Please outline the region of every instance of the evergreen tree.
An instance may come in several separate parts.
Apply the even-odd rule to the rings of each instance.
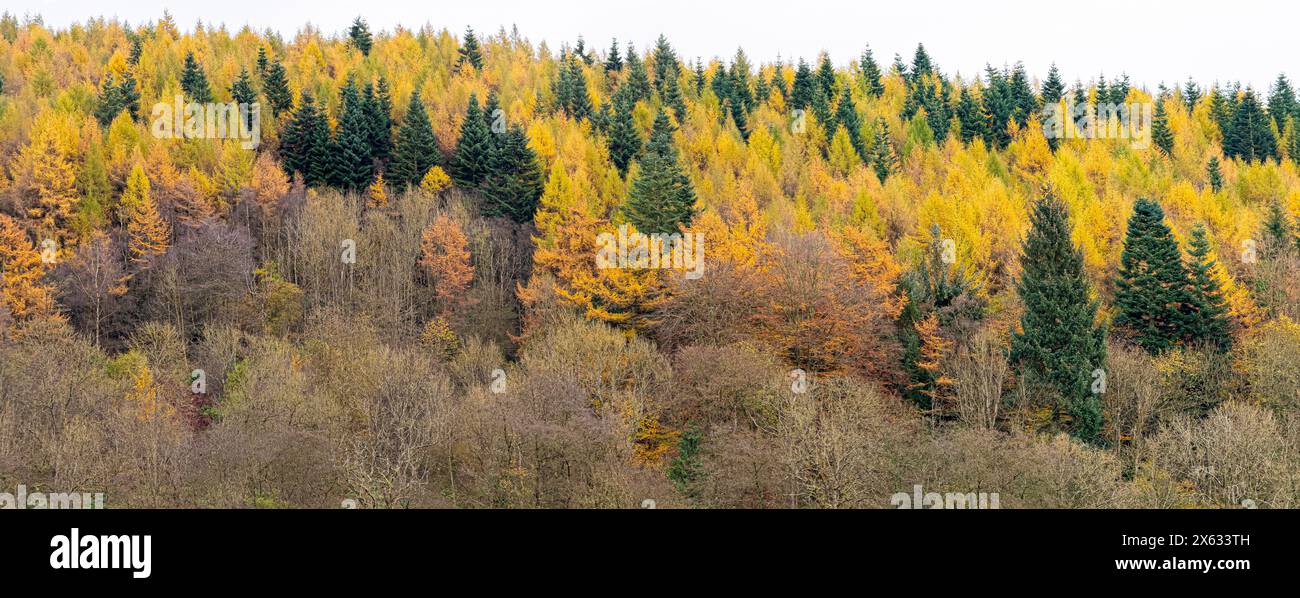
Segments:
[[[413,93],[404,118],[398,132],[388,173],[389,181],[398,189],[410,186],[418,186],[429,169],[441,162],[442,157],[427,113],[417,90]]]
[[[458,50],[459,56],[456,67],[458,70],[467,62],[477,70],[481,70],[483,58],[478,40],[473,31],[472,27],[468,27],[461,46]]]
[[[681,226],[689,225],[694,217],[696,196],[689,179],[678,164],[678,156],[672,140],[673,128],[666,114],[660,111],[655,120],[650,140],[639,161],[640,169],[622,209],[627,218],[642,233],[678,233]]]
[[[205,104],[214,101],[208,80],[201,66],[195,58],[192,52],[186,52],[181,82],[182,90],[186,98],[194,102]]]
[[[1230,128],[1233,115],[1233,103],[1228,100],[1217,85],[1211,90],[1210,97],[1210,113],[1215,122],[1218,126],[1223,137],[1226,138]]]
[[[989,83],[982,93],[982,110],[985,122],[984,130],[986,143],[991,147],[1003,149],[1010,143],[1011,139],[1008,126],[1015,113],[1015,103],[1011,95],[1007,79],[1003,74],[989,65],[985,70]]]
[[[661,34],[658,38],[653,54],[654,66],[654,81],[655,89],[662,95],[665,91],[668,80],[676,81],[680,75],[680,66],[675,52],[669,44],[665,36]]]
[[[1096,442],[1103,424],[1099,396],[1091,392],[1092,373],[1105,363],[1105,329],[1095,323],[1099,302],[1092,300],[1081,252],[1071,241],[1072,229],[1065,204],[1054,196],[1049,195],[1036,204],[1031,215],[1031,229],[1024,243],[1021,255],[1021,275],[1015,286],[1024,306],[1019,330],[1012,333],[1010,360],[1029,381],[1052,388],[1060,399],[1054,410],[1069,416],[1068,429],[1071,435],[1085,441]]]
[[[1046,105],[1055,104],[1063,98],[1064,89],[1064,85],[1060,77],[1058,69],[1054,62],[1050,68],[1047,78],[1041,87],[1041,104]]]
[[[1293,244],[1300,244],[1299,240],[1293,235],[1291,225],[1280,201],[1275,201],[1270,204],[1269,215],[1264,224],[1262,232],[1263,244],[1263,254],[1270,259],[1290,252],[1294,249]]]
[[[329,178],[333,185],[347,192],[359,193],[365,190],[374,177],[370,140],[372,129],[366,115],[362,100],[353,83],[349,82],[342,90],[343,103],[335,142],[332,149],[331,168]]]
[[[836,81],[834,68],[827,54],[823,53],[820,58],[818,70],[816,76],[816,82],[819,87],[826,98],[828,102],[834,99],[836,90]]]
[[[1129,220],[1116,286],[1115,301],[1118,312],[1115,321],[1116,325],[1131,331],[1137,344],[1153,354],[1168,349],[1187,335],[1188,279],[1177,243],[1164,220],[1164,213],[1158,203],[1141,197],[1135,204],[1134,212]]]
[[[393,145],[393,138],[392,103],[391,92],[385,78],[379,77],[377,89],[367,84],[364,95],[364,105],[368,122],[371,130],[369,140],[374,158],[383,161],[387,160],[392,153]]]
[[[1250,162],[1277,159],[1277,141],[1271,129],[1271,121],[1261,107],[1255,93],[1248,88],[1233,111],[1228,129],[1224,132],[1223,151],[1228,158],[1238,158]]]
[[[587,119],[593,114],[593,108],[589,94],[585,75],[579,61],[570,57],[561,66],[555,84],[555,94],[561,109],[571,118],[578,120]]]
[[[790,97],[790,104],[793,109],[806,109],[812,104],[814,93],[814,82],[812,73],[808,64],[801,57],[795,74]]]
[[[1190,341],[1208,343],[1224,351],[1231,347],[1232,340],[1229,330],[1228,313],[1229,309],[1218,281],[1214,276],[1216,263],[1211,254],[1210,246],[1205,227],[1198,223],[1192,230],[1189,246],[1189,310],[1187,327]]]
[[[1121,78],[1116,81],[1109,91],[1109,102],[1114,105],[1121,105],[1127,103],[1127,97],[1131,87],[1129,77],[1126,73],[1122,73]]]
[[[251,105],[257,100],[257,93],[253,86],[251,78],[246,69],[241,69],[240,75],[231,85],[229,89],[233,101],[239,105],[250,106],[245,126],[252,127]]]
[[[911,69],[908,78],[910,83],[914,84],[922,80],[929,75],[934,74],[935,69],[929,56],[923,45],[919,43],[915,52]]]
[[[686,106],[677,81],[676,79],[670,79],[665,82],[664,89],[661,96],[664,104],[671,108],[679,123],[686,119]],[[743,126],[738,122],[738,126],[742,126],[742,132],[744,131]]]
[[[628,77],[625,84],[628,88],[634,101],[646,100],[650,99],[652,90],[644,62],[636,52],[633,46],[629,43],[626,55],[626,60],[628,72]]]
[[[956,114],[960,127],[961,140],[965,143],[970,143],[976,138],[984,138],[988,135],[986,130],[987,120],[980,102],[975,99],[975,87],[971,86],[961,91],[961,95],[956,110]]]
[[[544,185],[541,172],[534,152],[528,145],[528,139],[522,127],[515,125],[509,127],[491,149],[486,173],[482,185],[484,199],[480,212],[486,216],[504,216],[520,223],[527,222],[533,219]]]
[[[1193,80],[1190,77],[1183,88],[1183,100],[1189,113],[1193,112],[1201,97],[1201,91]]]
[[[1224,182],[1219,161],[1217,157],[1211,157],[1207,165],[1207,177],[1213,193],[1217,193],[1221,191]]]
[[[310,93],[304,90],[299,105],[281,136],[280,151],[281,159],[286,172],[291,176],[295,173],[300,174],[308,185],[324,184],[327,166],[329,137],[328,125],[323,114],[318,110]]]
[[[701,60],[697,56],[697,60],[694,69],[693,83],[696,96],[700,96],[702,93],[706,79]]]
[[[129,69],[122,74],[122,81],[118,87],[118,95],[122,105],[122,109],[127,111],[129,116],[134,120],[138,121],[140,117],[140,104],[141,94],[137,86],[137,82]]]
[[[883,94],[884,90],[880,68],[873,56],[872,51],[869,46],[864,51],[861,59],[860,66],[864,87],[869,96],[874,97],[878,97]]]
[[[288,112],[292,107],[292,94],[289,88],[285,69],[278,57],[269,65],[264,82],[264,93],[274,116],[278,116],[282,113]]]
[[[872,145],[870,162],[878,178],[879,182],[883,185],[890,174],[894,173],[897,163],[897,158],[889,132],[888,125],[882,118],[877,121],[875,138]]]
[[[265,46],[259,46],[256,61],[258,76],[264,80],[267,76],[268,72],[269,62]]]
[[[720,104],[725,102],[730,96],[730,75],[727,70],[720,64],[714,73],[710,83],[710,87]]]
[[[102,126],[108,126],[117,115],[122,111],[124,104],[119,87],[115,82],[112,73],[107,73],[103,81],[100,93],[97,99],[95,111],[95,117]]]
[[[585,45],[585,39],[579,34],[574,50],[574,54],[586,65],[592,65],[593,60],[586,50]]]
[[[1300,116],[1292,116],[1287,121],[1283,130],[1282,145],[1286,155],[1289,158],[1294,162],[1300,164]]]
[[[1273,119],[1279,131],[1283,130],[1291,118],[1300,114],[1300,102],[1297,102],[1296,93],[1285,74],[1279,74],[1273,86],[1268,99],[1268,113]]]
[[[1155,114],[1152,126],[1152,138],[1157,148],[1167,157],[1171,157],[1174,141],[1173,134],[1169,126],[1167,112],[1165,108],[1165,102],[1162,100],[1157,100]]]
[[[612,40],[610,49],[608,52],[605,64],[605,69],[607,73],[621,71],[623,67],[623,62],[619,54],[619,46],[616,38]]]
[[[613,101],[615,105],[607,141],[611,160],[621,174],[626,175],[628,167],[633,159],[641,150],[642,143],[633,118],[634,101],[626,97],[620,97],[617,93]]]
[[[790,96],[790,90],[788,87],[784,74],[784,68],[782,64],[778,62],[775,66],[772,81],[773,87],[781,93],[783,100],[788,100]]]
[[[854,149],[864,161],[868,160],[868,155],[861,136],[861,122],[851,96],[851,89],[846,85],[840,96],[834,119],[836,125],[841,126],[845,128]]]
[[[460,186],[468,188],[478,187],[487,175],[487,162],[493,147],[492,133],[484,117],[475,94],[471,93],[465,118],[462,124],[456,148],[449,163],[452,178]]]
[[[349,44],[359,50],[364,56],[368,56],[373,42],[371,34],[364,19],[358,16],[354,21],[349,30]]]
[[[672,460],[665,474],[680,494],[693,501],[699,498],[700,491],[697,485],[706,472],[702,456],[702,433],[697,425],[691,424],[682,433],[677,444],[677,456]]]

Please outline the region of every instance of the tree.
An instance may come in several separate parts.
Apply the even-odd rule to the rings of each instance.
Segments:
[[[1098,302],[1092,298],[1083,264],[1082,252],[1071,242],[1071,228],[1065,204],[1050,193],[1035,205],[1031,217],[1031,228],[1020,253],[1021,275],[1016,282],[1016,290],[1024,305],[1019,329],[1012,332],[1010,360],[1030,382],[1044,384],[1055,392],[1059,400],[1053,411],[1069,416],[1066,426],[1072,436],[1090,442],[1098,441],[1102,420],[1099,398],[1091,390],[1093,370],[1103,367],[1105,356],[1105,329],[1096,324]]]
[[[368,56],[373,42],[371,34],[365,21],[362,17],[358,16],[354,21],[349,30],[349,44],[361,52],[363,56]]]
[[[513,124],[492,147],[488,157],[487,168],[482,184],[484,200],[480,211],[486,216],[504,216],[520,223],[527,222],[533,219],[544,184],[535,153],[528,145],[528,139],[522,127]]]
[[[392,183],[399,189],[409,186],[419,185],[430,168],[441,162],[442,158],[432,127],[418,90],[413,93],[401,126],[398,132],[391,162],[389,166],[389,176]]]
[[[171,237],[171,228],[159,215],[156,204],[151,196],[151,184],[142,167],[138,163],[131,172],[119,203],[122,213],[121,220],[126,223],[128,260],[137,270],[149,267],[155,258],[165,253],[170,245]]]
[[[1278,130],[1283,130],[1291,118],[1300,115],[1300,104],[1297,100],[1295,91],[1284,73],[1279,74],[1272,87],[1268,100],[1268,113],[1272,118]]]
[[[620,71],[623,69],[623,62],[619,54],[619,47],[616,37],[611,41],[611,46],[608,52],[604,66],[606,73]]]
[[[286,173],[290,175],[297,173],[301,175],[305,183],[312,186],[326,183],[329,170],[329,136],[328,125],[323,114],[317,110],[312,95],[305,90],[301,96],[299,105],[281,138],[280,152]]]
[[[422,234],[420,265],[434,286],[438,314],[444,315],[461,300],[473,279],[474,269],[467,246],[467,239],[461,227],[444,213],[437,216],[424,230]]]
[[[292,108],[292,94],[289,88],[286,73],[282,62],[277,58],[270,65],[265,75],[264,86],[264,93],[274,116],[278,116],[282,113],[287,112]]]
[[[466,61],[477,70],[481,70],[483,59],[479,43],[472,28],[468,26],[461,46],[458,50],[459,57],[456,67],[458,71],[462,68]]]
[[[388,198],[386,190],[386,186],[382,172],[379,172],[373,181],[366,190],[367,202],[367,207],[381,209],[386,208],[388,204]]]
[[[664,112],[660,111],[656,117],[649,142],[639,162],[640,169],[622,209],[628,219],[638,231],[645,233],[677,233],[682,226],[689,225],[695,214],[695,193],[690,181],[679,165],[677,152],[672,139],[673,127]]]
[[[76,253],[58,269],[62,303],[75,312],[83,309],[87,314],[73,320],[81,320],[82,324],[91,330],[95,344],[99,347],[104,323],[116,313],[119,303],[118,298],[127,292],[122,282],[124,275],[120,250],[106,234],[96,231],[87,242],[78,247]]]
[[[42,282],[45,271],[45,265],[40,254],[21,225],[7,215],[0,214],[0,304],[6,307],[9,314],[16,322],[22,322],[52,317],[56,315],[53,289]]]
[[[814,93],[814,82],[812,73],[808,64],[801,58],[797,67],[793,81],[790,99],[790,106],[795,109],[806,109],[812,104]]]
[[[257,93],[253,86],[250,76],[246,69],[241,69],[240,75],[231,85],[229,89],[233,101],[240,106],[248,106],[247,114],[242,117],[245,119],[244,126],[250,129],[253,125],[252,118],[251,105],[256,101]]]
[[[1115,323],[1133,334],[1138,345],[1153,354],[1166,350],[1187,336],[1188,279],[1177,243],[1164,220],[1164,213],[1158,203],[1142,198],[1135,203],[1133,215],[1129,219],[1116,286],[1115,301],[1118,312]]]
[[[632,44],[628,44],[626,59],[628,75],[624,84],[629,90],[629,97],[634,101],[646,100],[650,99],[652,90],[644,62],[636,52]]]
[[[634,100],[616,95],[614,102],[614,111],[607,138],[608,148],[611,160],[620,173],[625,175],[632,160],[641,150],[642,142],[633,118]]]
[[[879,181],[883,185],[890,174],[894,173],[897,163],[897,158],[889,132],[888,125],[882,118],[877,121],[875,138],[872,145],[870,156],[870,161]]]
[[[1229,158],[1239,158],[1248,162],[1277,159],[1277,141],[1271,128],[1271,120],[1263,111],[1254,92],[1248,88],[1232,112],[1231,120],[1223,139],[1223,153]]]
[[[1228,350],[1232,344],[1228,319],[1229,307],[1215,274],[1216,262],[1212,254],[1205,227],[1198,223],[1192,230],[1189,246],[1189,303],[1190,311],[1187,324],[1189,340],[1211,344],[1221,350]]]
[[[192,52],[187,52],[185,57],[183,74],[180,83],[185,97],[194,102],[205,104],[214,101],[208,80],[201,66],[195,58]]]
[[[834,119],[836,125],[841,126],[845,129],[852,146],[859,157],[866,161],[868,154],[861,136],[861,122],[851,96],[851,92],[847,84],[840,96]]]
[[[108,126],[124,106],[119,87],[115,83],[113,75],[109,73],[103,81],[95,110],[95,115],[101,126]]]
[[[1218,158],[1216,156],[1210,158],[1207,164],[1207,176],[1212,192],[1217,193],[1221,191],[1224,182]]]
[[[960,128],[960,138],[965,143],[969,143],[976,138],[987,138],[987,120],[980,101],[975,99],[975,86],[962,89],[956,110],[956,115]]]
[[[1292,227],[1280,201],[1275,201],[1270,204],[1268,216],[1264,223],[1261,233],[1263,244],[1263,252],[1266,257],[1273,258],[1291,252],[1296,244],[1300,242],[1292,231]]]
[[[1171,157],[1174,140],[1172,131],[1169,126],[1167,112],[1165,108],[1165,103],[1162,99],[1157,99],[1154,120],[1152,124],[1152,138],[1157,148],[1167,157]]]
[[[589,118],[594,113],[583,68],[580,62],[570,57],[561,65],[555,85],[555,94],[560,108],[571,118],[578,120]]]
[[[368,140],[373,158],[378,161],[386,161],[391,154],[393,141],[392,137],[391,104],[391,97],[386,80],[380,77],[378,93],[372,84],[367,83],[362,94],[362,106],[369,130]]]
[[[471,93],[465,117],[461,124],[460,135],[454,152],[449,163],[451,175],[458,185],[465,187],[477,187],[482,183],[488,172],[488,160],[493,150],[492,134],[482,112],[475,94]]]
[[[656,89],[661,95],[665,93],[667,83],[670,79],[675,82],[680,76],[680,65],[675,52],[669,44],[667,38],[661,34],[658,38],[653,52],[654,70],[654,84]]]
[[[366,117],[361,98],[354,85],[350,81],[343,89],[343,104],[335,143],[333,144],[329,175],[331,184],[343,190],[351,192],[362,192],[374,178],[373,161],[370,142],[371,132],[370,123]]]
[[[1193,112],[1201,97],[1201,91],[1193,80],[1190,77],[1183,88],[1183,100],[1189,113]]]
[[[867,94],[872,97],[878,97],[884,93],[884,87],[881,78],[881,72],[878,64],[873,57],[872,51],[869,46],[864,51],[859,65],[862,72],[862,80]]]

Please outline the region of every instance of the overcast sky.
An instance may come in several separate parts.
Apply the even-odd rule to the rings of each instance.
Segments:
[[[730,56],[742,45],[753,62],[773,60],[777,55],[813,57],[825,49],[839,66],[858,56],[868,42],[884,66],[899,52],[909,61],[917,43],[922,41],[945,73],[959,72],[968,78],[988,62],[998,65],[1023,61],[1032,75],[1041,78],[1054,60],[1067,81],[1088,80],[1104,72],[1108,80],[1126,70],[1135,85],[1180,82],[1190,75],[1204,82],[1236,80],[1266,90],[1280,71],[1296,80],[1300,45],[1296,33],[1300,7],[1289,1],[1236,0],[1232,2],[1141,0],[1032,1],[926,0],[857,1],[797,0],[579,0],[376,0],[337,2],[314,0],[228,0],[178,3],[89,0],[4,0],[3,9],[20,16],[40,13],[47,25],[61,27],[92,15],[115,16],[136,23],[158,18],[166,7],[184,30],[198,22],[226,24],[232,31],[248,24],[259,30],[272,27],[289,37],[308,21],[326,33],[343,32],[360,10],[375,31],[400,24],[415,30],[426,23],[460,33],[467,25],[488,33],[513,24],[534,43],[546,40],[553,48],[582,34],[590,47],[605,49],[613,36],[644,49],[663,31],[683,58]]]

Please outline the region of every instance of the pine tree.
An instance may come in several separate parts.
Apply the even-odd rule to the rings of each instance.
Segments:
[[[291,176],[295,173],[300,174],[307,185],[312,186],[326,183],[329,169],[329,135],[328,124],[323,114],[318,110],[310,93],[303,91],[299,105],[281,137],[280,154],[287,174]]]
[[[1157,148],[1167,157],[1171,157],[1173,148],[1174,141],[1173,134],[1169,126],[1167,112],[1165,108],[1165,102],[1157,99],[1154,120],[1152,126],[1152,139]]]
[[[514,125],[509,128],[492,147],[482,188],[484,199],[480,210],[484,216],[506,216],[519,223],[531,221],[534,216],[544,185],[535,153],[528,146],[527,136],[521,127]]]
[[[1250,162],[1277,159],[1277,141],[1271,129],[1271,121],[1261,108],[1255,93],[1248,88],[1233,111],[1228,129],[1224,132],[1223,151],[1228,158],[1238,158]]]
[[[622,209],[624,214],[637,230],[643,233],[678,233],[681,226],[689,225],[694,217],[696,196],[690,181],[679,165],[677,152],[672,139],[673,128],[666,114],[660,111],[656,117],[650,140],[639,161],[640,169]]]
[[[131,71],[127,70],[122,75],[123,79],[119,86],[119,95],[122,103],[123,109],[127,111],[132,120],[138,121],[140,117],[140,104],[141,94]]]
[[[965,143],[970,143],[976,138],[985,138],[987,134],[986,127],[987,121],[981,103],[975,99],[975,87],[971,86],[963,89],[956,110],[956,114],[960,127],[961,140]]]
[[[1232,343],[1228,319],[1229,308],[1214,272],[1216,262],[1212,255],[1205,227],[1198,223],[1192,230],[1189,245],[1189,310],[1187,326],[1189,341],[1208,343],[1222,350],[1230,349]]]
[[[665,92],[668,79],[675,81],[680,77],[680,66],[675,52],[669,44],[665,36],[661,34],[658,38],[653,54],[654,66],[654,82],[655,88],[662,96]]]
[[[585,45],[585,39],[579,34],[574,50],[574,54],[586,65],[592,65],[593,60],[586,50]]]
[[[632,44],[629,44],[626,54],[626,60],[628,76],[624,85],[628,87],[631,98],[635,101],[646,100],[650,99],[652,90],[644,62],[636,52]]]
[[[1217,157],[1211,157],[1207,165],[1207,173],[1208,179],[1212,192],[1217,193],[1221,191],[1224,182],[1219,161]]]
[[[292,94],[289,88],[285,69],[278,57],[269,65],[264,82],[264,93],[274,116],[278,116],[282,113],[288,112],[292,107]]]
[[[882,81],[880,68],[873,56],[872,51],[869,46],[864,51],[861,59],[860,68],[862,72],[862,79],[864,83],[864,87],[868,95],[872,97],[878,97],[884,93],[884,87]]]
[[[195,58],[192,52],[186,52],[184,67],[181,80],[181,87],[185,97],[194,102],[205,104],[214,101],[208,80],[201,66]]]
[[[612,162],[621,174],[625,175],[632,160],[641,150],[642,142],[636,128],[633,116],[634,103],[630,98],[620,97],[616,92],[614,100],[615,107],[607,139],[610,157]]]
[[[1092,300],[1081,252],[1071,241],[1072,229],[1065,204],[1054,196],[1049,195],[1036,204],[1031,215],[1031,229],[1023,245],[1020,261],[1022,273],[1015,286],[1024,306],[1019,330],[1012,333],[1010,360],[1030,382],[1046,385],[1054,390],[1060,401],[1055,411],[1069,415],[1068,429],[1071,435],[1085,441],[1096,442],[1103,424],[1098,395],[1091,392],[1092,373],[1105,363],[1105,329],[1096,324],[1098,301]]]
[[[1177,243],[1164,220],[1164,213],[1158,203],[1141,197],[1135,204],[1134,212],[1129,220],[1116,283],[1115,303],[1119,313],[1115,319],[1116,326],[1131,331],[1137,344],[1154,354],[1170,348],[1187,334],[1188,279]]]
[[[332,148],[332,157],[329,178],[331,184],[345,191],[357,193],[364,191],[374,177],[373,162],[370,143],[371,128],[363,107],[361,97],[350,81],[342,90],[343,103],[335,142]]]
[[[362,17],[358,16],[354,21],[349,30],[349,44],[359,50],[363,56],[368,56],[373,42],[371,34],[365,21]]]
[[[256,61],[256,65],[258,76],[264,80],[268,74],[269,60],[267,55],[265,46],[259,46]]]
[[[607,73],[612,72],[617,72],[623,70],[623,62],[619,54],[620,50],[616,37],[611,41],[611,46],[608,52],[604,66]]]
[[[555,94],[562,110],[571,118],[575,120],[581,120],[589,118],[593,113],[593,109],[583,68],[578,61],[570,57],[561,65],[555,86]]]
[[[128,254],[131,264],[137,268],[147,267],[154,258],[166,252],[170,243],[171,229],[160,217],[155,203],[151,196],[151,185],[142,167],[138,163],[130,173],[119,204],[122,213],[121,219],[126,225]]]
[[[256,101],[257,93],[253,86],[250,76],[246,69],[242,69],[238,78],[232,84],[229,89],[233,101],[241,107],[248,106],[247,111],[244,116],[245,122],[244,126],[251,130],[253,123],[252,119],[253,117],[251,105]]]
[[[363,98],[368,122],[370,126],[370,144],[374,158],[385,162],[390,157],[393,147],[392,97],[386,78],[379,77],[377,88],[373,92],[371,85],[367,84]]]
[[[404,118],[397,135],[389,170],[389,180],[397,189],[420,185],[427,171],[441,161],[441,154],[428,116],[418,90],[413,93]]]
[[[836,90],[836,81],[834,68],[827,53],[823,53],[820,58],[818,70],[816,74],[816,83],[829,102],[834,99]]]
[[[472,27],[468,27],[462,44],[458,50],[459,58],[456,67],[458,71],[467,62],[477,70],[481,70],[483,58],[478,40],[473,31]]]
[[[877,121],[875,137],[871,149],[870,162],[878,178],[879,182],[883,185],[890,174],[894,173],[897,163],[897,158],[889,132],[888,125],[882,118]]]
[[[1042,84],[1040,97],[1042,105],[1048,105],[1058,103],[1063,97],[1064,89],[1064,85],[1060,77],[1058,68],[1052,62],[1046,81]]]
[[[1296,93],[1285,74],[1279,74],[1271,90],[1268,100],[1268,113],[1273,119],[1278,130],[1283,130],[1292,117],[1300,114],[1300,102],[1297,102]]]
[[[922,80],[929,75],[934,74],[935,70],[931,60],[923,44],[919,43],[914,54],[914,58],[908,79],[910,84],[914,84]]]
[[[488,171],[487,162],[493,147],[492,133],[483,115],[475,94],[471,93],[465,118],[462,124],[456,148],[449,162],[452,177],[459,186],[469,188],[477,187],[482,183]]]
[[[813,75],[809,66],[803,59],[800,59],[794,78],[792,86],[790,106],[794,109],[806,109],[812,104],[814,93],[814,84]]]

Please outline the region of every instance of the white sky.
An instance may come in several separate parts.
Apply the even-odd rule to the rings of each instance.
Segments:
[[[1202,82],[1238,80],[1265,91],[1280,71],[1298,80],[1296,25],[1300,4],[1289,1],[1237,0],[1230,2],[1195,0],[1087,0],[1075,2],[1012,0],[839,0],[578,0],[373,0],[344,2],[316,0],[225,0],[183,3],[88,0],[4,0],[0,8],[16,15],[42,14],[48,26],[62,27],[90,16],[116,16],[134,23],[156,19],[168,8],[183,29],[191,29],[195,22],[224,23],[233,31],[248,23],[258,30],[272,28],[290,37],[308,20],[325,33],[343,32],[360,10],[375,32],[399,24],[415,30],[426,23],[460,33],[468,25],[486,33],[514,25],[534,43],[545,40],[554,48],[583,34],[589,48],[605,50],[613,36],[644,49],[663,31],[683,58],[729,56],[742,45],[753,62],[767,62],[779,55],[812,58],[825,49],[839,66],[858,56],[868,42],[885,67],[897,52],[909,63],[917,42],[922,42],[945,73],[959,72],[968,79],[989,63],[1023,61],[1032,76],[1042,77],[1054,60],[1068,83],[1091,79],[1103,71],[1109,80],[1126,70],[1136,86],[1183,82],[1190,74]]]

